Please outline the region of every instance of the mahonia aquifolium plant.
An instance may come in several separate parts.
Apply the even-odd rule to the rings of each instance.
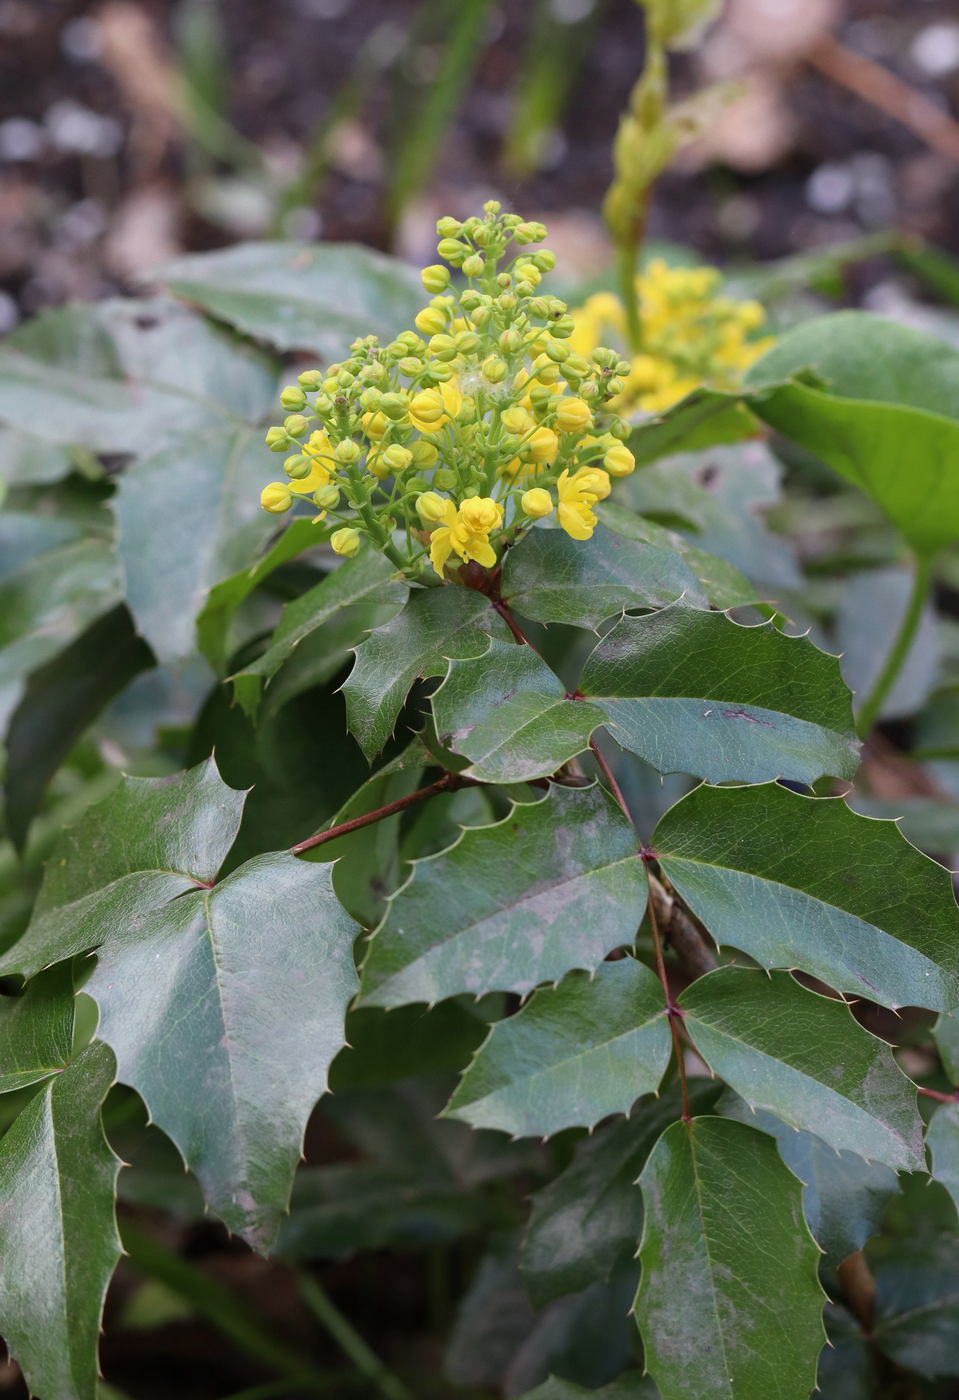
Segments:
[[[421,576],[427,559],[441,579],[470,562],[492,569],[506,546],[534,521],[555,514],[561,528],[576,540],[589,540],[597,521],[592,507],[610,494],[611,479],[632,473],[636,460],[624,442],[630,426],[611,406],[622,400],[635,367],[617,351],[592,342],[582,355],[572,345],[577,323],[564,302],[544,291],[541,284],[556,262],[551,250],[525,251],[546,237],[544,225],[501,213],[499,202],[489,201],[481,218],[438,220],[438,255],[465,275],[466,286],[457,291],[448,268],[440,263],[423,269],[422,281],[432,300],[415,316],[415,326],[384,347],[374,336],[355,341],[345,362],[303,373],[280,397],[290,416],[267,432],[267,446],[284,455],[287,481],[270,483],[262,492],[261,505],[272,513],[285,514],[299,497],[314,503],[317,521],[336,521],[330,544],[338,555],[356,555],[364,537],[410,576]],[[508,259],[510,243],[520,250]]]

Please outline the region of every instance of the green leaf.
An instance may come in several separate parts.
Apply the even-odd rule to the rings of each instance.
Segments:
[[[666,543],[654,543],[642,538],[631,538],[599,526],[589,541],[575,541],[560,529],[533,528],[507,553],[503,568],[502,595],[510,608],[532,620],[597,628],[603,620],[628,608],[660,607],[681,598],[704,605],[709,601],[690,566]],[[644,522],[639,522],[639,532],[645,535]]]
[[[324,534],[309,517],[298,517],[290,523],[254,565],[244,567],[212,587],[197,620],[197,639],[199,650],[217,673],[222,674],[226,667],[229,644],[229,625],[238,607],[267,577],[283,564],[322,542]]]
[[[19,1361],[31,1392],[48,1400],[95,1400],[97,1389],[97,1349],[105,1291],[121,1253],[113,1205],[119,1162],[104,1140],[99,1109],[114,1079],[114,1058],[104,1045],[95,1043],[29,1101],[0,1143],[0,1178],[5,1205],[0,1221],[0,1325],[11,1354]]]
[[[6,1093],[34,1083],[64,1070],[70,1062],[74,1022],[74,1001],[72,971],[68,962],[34,979],[18,997],[0,996],[0,1093]]]
[[[336,656],[359,643],[368,630],[384,626],[402,606],[410,593],[407,584],[396,576],[396,569],[383,555],[367,550],[354,558],[346,560],[312,588],[285,606],[268,648],[263,655],[232,677],[237,699],[245,711],[254,719],[258,710],[263,686],[268,684],[306,638],[324,628],[324,649]]]
[[[430,1248],[475,1230],[483,1224],[487,1209],[479,1194],[464,1192],[462,1182],[416,1168],[368,1162],[350,1163],[300,1170],[294,1186],[289,1218],[283,1222],[274,1253],[285,1260],[343,1259],[365,1250],[394,1249],[405,1251]]]
[[[743,628],[721,614],[674,606],[641,618],[623,617],[598,644],[584,667],[579,689],[604,712],[612,738],[662,772],[686,771],[714,783],[734,781],[758,783],[778,777],[809,783],[823,775],[852,776],[859,762],[849,699],[837,662],[806,639],[788,637],[770,625]]]
[[[212,890],[183,895],[125,928],[105,928],[96,968],[85,987],[100,1008],[100,1035],[115,1050],[120,1080],[139,1091],[155,1123],[170,1137],[201,1182],[211,1208],[254,1247],[264,1251],[271,1246],[287,1203],[309,1113],[326,1088],[329,1065],[344,1043],[344,1012],[357,987],[352,948],[358,928],[333,894],[330,868],[312,866],[286,853],[272,853],[249,860]]]
[[[337,1057],[331,1069],[330,1086],[334,1094],[350,1089],[374,1087],[421,1075],[433,1075],[459,1071],[467,1064],[486,1034],[488,1027],[471,998],[442,1002],[428,1012],[421,1007],[408,1007],[385,1011],[379,1008],[359,1008],[350,1012],[346,1027],[347,1044]]]
[[[480,995],[492,990],[527,992],[541,982],[558,979],[574,968],[594,970],[612,949],[632,942],[645,906],[646,880],[632,828],[612,798],[599,786],[582,789],[554,787],[541,802],[515,805],[507,818],[493,825],[465,830],[457,843],[437,856],[416,862],[409,881],[392,900],[383,922],[372,938],[362,970],[362,998],[366,1005],[396,1006],[414,1002],[432,1003],[465,991]]]
[[[673,1090],[657,1100],[647,1099],[635,1106],[628,1118],[604,1125],[577,1144],[571,1163],[533,1197],[533,1205],[519,1261],[532,1299],[537,1306],[609,1278],[619,1259],[633,1256],[642,1227],[643,1207],[636,1181],[648,1155],[663,1131],[681,1115],[679,1097]],[[719,1086],[703,1078],[689,1082],[690,1103],[694,1114],[708,1111],[717,1098]]]
[[[596,706],[566,698],[565,688],[557,676],[531,647],[491,640],[488,651],[480,657],[451,661],[448,676],[431,699],[437,734],[471,762],[465,773],[481,781],[497,783],[517,782],[553,775],[563,763],[587,748],[591,731],[606,721],[603,711]]]
[[[837,990],[860,995],[894,1009],[907,1004],[943,1011],[959,1001],[959,966],[956,948],[957,914],[949,874],[906,842],[894,824],[857,816],[842,800],[805,798],[776,784],[741,789],[699,787],[671,809],[658,824],[651,842],[671,883],[720,944],[731,944],[768,968],[801,968]]]
[[[139,629],[162,663],[191,655],[196,649],[196,617],[204,608],[212,586],[250,562],[275,529],[275,519],[261,509],[258,496],[265,479],[266,460],[261,436],[257,431],[228,429],[198,435],[140,460],[121,477],[113,505],[118,527],[118,545],[125,576],[127,601]]]
[[[693,983],[679,998],[686,1030],[713,1073],[722,1078],[753,1107],[768,1110],[796,1129],[813,1132],[837,1151],[849,1151],[899,1170],[923,1169],[922,1124],[917,1111],[915,1088],[898,1067],[887,1044],[857,1025],[847,1005],[801,987],[787,971],[768,975],[759,970],[722,967]]]
[[[385,747],[414,679],[446,673],[448,659],[480,655],[487,649],[490,636],[505,636],[506,630],[486,597],[471,589],[450,586],[413,591],[404,609],[391,621],[376,628],[357,649],[355,664],[344,686],[349,728],[370,761]]]
[[[109,543],[95,537],[70,542],[35,555],[21,569],[0,581],[0,716],[5,720],[17,705],[25,675],[46,662],[77,637],[92,621],[108,612],[121,601],[121,587],[116,557]]]
[[[460,1081],[444,1113],[479,1128],[494,1128],[514,1135],[547,1137],[569,1126],[592,1127],[608,1115],[627,1112],[641,1094],[657,1092],[672,1051],[663,990],[653,972],[629,956],[616,962],[602,963],[592,976],[576,970],[554,988],[540,990],[514,1015],[495,1024]]]
[[[643,518],[615,501],[604,501],[598,507],[599,519],[608,528],[624,538],[652,544],[675,551],[697,578],[710,605],[723,610],[756,602],[756,589],[732,563],[689,542],[681,535]],[[686,595],[693,605],[699,605],[691,595]]]
[[[752,407],[766,422],[828,464],[872,497],[919,555],[930,555],[959,538],[959,475],[954,465],[959,455],[959,415],[956,408],[959,379],[959,353],[941,341],[918,330],[860,312],[846,312],[805,323],[783,337],[751,370],[746,383],[812,370],[827,390],[797,381],[763,395]]]
[[[417,276],[407,264],[361,246],[346,244],[311,245],[286,242],[252,242],[218,252],[183,257],[158,269],[154,274],[174,292],[242,330],[283,350],[311,350],[329,360],[344,354],[354,338],[375,334],[388,341],[411,323],[424,298]]]
[[[901,627],[913,587],[913,570],[894,567],[859,570],[843,583],[836,619],[836,643],[840,652],[843,677],[855,696],[854,707],[857,714],[877,681]],[[879,718],[886,719],[909,716],[921,710],[935,682],[940,663],[935,611],[930,599],[923,609],[916,634],[880,712]]]
[[[7,739],[6,810],[8,829],[14,842],[22,848],[29,825],[39,808],[46,785],[77,741],[109,702],[122,691],[137,674],[153,666],[153,655],[144,641],[135,634],[130,616],[125,607],[117,607],[94,622],[79,638],[29,677],[20,704],[12,716]]]
[[[811,1233],[833,1266],[838,1265],[879,1230],[886,1208],[900,1188],[896,1171],[877,1163],[867,1163],[862,1157],[849,1152],[838,1152],[814,1134],[797,1130],[770,1112],[754,1110],[736,1094],[727,1089],[719,1101],[717,1112],[765,1132],[775,1139],[781,1158],[803,1184],[803,1210]]]
[[[917,1238],[876,1240],[870,1246],[867,1258],[876,1283],[876,1312],[872,1335],[876,1347],[897,1364],[926,1377],[959,1375],[959,1240],[954,1233]]]
[[[756,435],[757,427],[754,420],[743,407],[738,394],[701,387],[659,415],[646,415],[636,423],[627,442],[639,465],[656,461],[670,454],[696,450],[720,444],[737,442]]]
[[[930,1120],[926,1130],[925,1141],[929,1150],[931,1162],[930,1171],[933,1180],[940,1182],[946,1189],[959,1211],[959,1103],[944,1103],[937,1107]]]
[[[817,1359],[825,1335],[821,1318],[824,1296],[817,1279],[818,1251],[803,1220],[800,1183],[782,1163],[770,1138],[744,1125],[719,1118],[702,1118],[668,1127],[640,1175],[646,1214],[640,1256],[643,1271],[634,1309],[646,1351],[646,1364],[665,1400],[797,1400],[807,1400],[815,1384]]]
[[[940,1014],[933,1028],[933,1037],[947,1075],[953,1084],[959,1085],[959,1007]]]
[[[65,832],[48,865],[29,929],[0,961],[0,973],[30,976],[47,965],[99,947],[108,937],[130,931],[147,914],[186,892],[211,885],[236,835],[246,795],[224,785],[212,760],[183,773],[156,779],[126,778],[100,803],[84,813],[82,826]]]

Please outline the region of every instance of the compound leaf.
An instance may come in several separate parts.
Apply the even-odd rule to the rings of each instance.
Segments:
[[[465,830],[455,846],[416,863],[408,883],[396,894],[371,942],[362,970],[362,998],[366,1005],[396,1006],[412,1002],[432,1003],[466,991],[481,995],[492,990],[527,992],[541,982],[558,979],[574,968],[593,970],[612,949],[632,942],[646,903],[646,879],[630,823],[604,789],[597,786],[578,789],[555,787],[540,802],[516,805],[507,818],[493,825]]]
[[[686,771],[716,783],[735,781],[758,783],[780,777],[808,783],[823,775],[851,776],[859,764],[849,694],[841,678],[837,659],[820,651],[805,638],[790,638],[771,626],[741,627],[721,614],[680,607],[665,608],[646,617],[624,617],[600,641],[585,664],[579,690],[605,713],[612,737],[661,772]]]
[[[876,1313],[872,1336],[877,1347],[899,1365],[926,1377],[959,1375],[959,1354],[956,1343],[959,1332],[959,1237],[953,1233],[901,1239],[891,1238],[874,1241],[868,1249],[868,1261],[876,1283]]]
[[[663,991],[654,972],[630,957],[602,963],[593,975],[575,970],[553,989],[539,989],[517,1014],[495,1024],[462,1077],[445,1113],[479,1128],[494,1128],[519,1136],[548,1136],[570,1126],[591,1127],[607,1115],[626,1112],[640,1095],[657,1091],[670,1057],[671,1043]]]
[[[370,761],[384,748],[411,686],[417,678],[445,674],[448,659],[481,655],[487,648],[490,636],[504,636],[506,630],[487,598],[473,590],[454,586],[415,591],[401,612],[389,622],[376,628],[357,649],[355,663],[344,687],[349,727]]]
[[[860,817],[841,799],[808,799],[777,784],[743,788],[699,787],[668,811],[655,830],[652,843],[672,884],[718,942],[735,946],[767,968],[801,968],[837,990],[860,995],[894,1009],[907,1004],[945,1011],[959,1002],[956,905],[948,873],[905,841],[893,822]]]
[[[596,706],[567,698],[560,679],[531,647],[491,639],[488,650],[479,657],[451,661],[448,675],[431,700],[438,735],[471,762],[466,774],[485,782],[518,782],[551,775],[569,759],[587,748],[591,731],[606,721],[603,712]]]
[[[116,1076],[113,1056],[106,1046],[96,1042],[31,1098],[0,1142],[0,1187],[5,1202],[0,1221],[0,1325],[11,1354],[21,1365],[31,1393],[49,1400],[95,1400],[97,1393],[97,1348],[105,1292],[121,1252],[116,1226],[114,1202],[119,1162],[104,1139],[99,1110]]]
[[[646,1365],[666,1400],[769,1400],[807,1400],[815,1384],[817,1358],[825,1337],[821,1316],[824,1298],[817,1276],[819,1253],[803,1219],[800,1184],[780,1159],[774,1143],[762,1133],[735,1121],[709,1117],[674,1123],[660,1138],[639,1178],[646,1212],[640,1255],[642,1274],[634,1308],[646,1351]]]
[[[802,988],[789,973],[722,967],[691,984],[679,998],[685,1028],[710,1068],[754,1108],[767,1109],[796,1129],[813,1132],[837,1151],[850,1151],[898,1170],[923,1169],[922,1125],[917,1110],[915,1089],[898,1067],[888,1046],[857,1024],[846,1004]]]

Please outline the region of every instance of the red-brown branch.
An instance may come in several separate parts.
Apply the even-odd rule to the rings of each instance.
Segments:
[[[448,772],[432,783],[405,796],[362,815],[325,830],[292,846],[291,853],[297,855],[396,814],[417,803],[435,795],[456,790],[461,787],[477,785],[475,779]]]

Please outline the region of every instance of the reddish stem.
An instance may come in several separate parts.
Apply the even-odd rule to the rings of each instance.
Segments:
[[[916,1086],[919,1094],[944,1103],[954,1103],[959,1102],[959,1090],[949,1093],[945,1093],[921,1086]]]
[[[663,951],[662,941],[652,895],[650,892],[648,907],[656,970],[665,995],[668,1020],[679,1078],[682,1106],[682,1122],[689,1123],[693,1120],[690,1110],[683,1044],[679,1028],[683,1013],[673,1000],[668,978]]]
[[[290,853],[297,855],[396,814],[421,801],[444,792],[451,792],[462,786],[477,785],[474,779],[447,772],[432,783],[405,796],[376,809],[321,832],[293,846]]]
[[[632,817],[621,788],[610,766],[600,750],[594,738],[589,739],[589,747],[615,798],[628,820],[632,823]]]

